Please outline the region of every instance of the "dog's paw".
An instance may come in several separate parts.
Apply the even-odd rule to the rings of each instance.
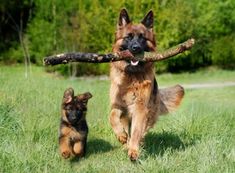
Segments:
[[[85,151],[84,148],[84,144],[80,141],[79,141],[75,143],[73,147],[73,154],[78,157],[80,157],[84,156],[85,153],[83,152]]]
[[[64,151],[62,152],[61,153],[61,154],[64,159],[68,159],[71,155],[70,151]]]
[[[129,149],[128,151],[128,155],[131,161],[136,161],[137,160],[139,156],[139,152],[138,151],[133,149]]]
[[[128,137],[126,133],[123,133],[117,136],[117,137],[120,143],[122,144],[126,144],[127,142]]]

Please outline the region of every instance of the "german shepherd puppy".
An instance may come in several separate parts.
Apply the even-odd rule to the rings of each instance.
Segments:
[[[149,128],[153,127],[158,118],[159,115],[165,114],[175,109],[180,103],[184,95],[184,89],[179,85],[164,89],[159,89],[155,77],[154,62],[143,62],[126,60],[124,61],[115,62],[111,63],[110,76],[111,81],[110,94],[111,107],[110,122],[117,139],[123,144],[127,144],[128,151],[128,155],[131,160],[137,160],[139,155],[139,146],[146,133]],[[154,19],[152,11],[149,11],[140,24],[133,24],[130,19],[126,10],[122,9],[120,13],[119,19],[115,36],[115,42],[113,46],[113,52],[117,52],[128,49],[133,55],[140,54],[151,51],[155,51],[156,47],[155,36],[153,30],[153,25]]]
[[[60,127],[59,142],[60,150],[62,157],[66,159],[73,155],[74,156],[84,156],[84,155],[86,151],[86,146],[88,131],[88,126],[85,117],[87,109],[87,105],[88,99],[89,99],[93,96],[89,92],[75,96],[74,95],[74,90],[71,88],[69,88],[65,90],[64,95],[62,100],[61,111],[62,115],[61,120]]]

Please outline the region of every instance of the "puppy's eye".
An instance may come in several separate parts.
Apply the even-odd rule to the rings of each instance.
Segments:
[[[65,110],[70,111],[72,108],[72,106],[67,106],[66,105]]]

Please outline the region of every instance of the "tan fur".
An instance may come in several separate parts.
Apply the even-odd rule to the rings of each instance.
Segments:
[[[136,160],[139,155],[139,146],[141,141],[149,128],[153,126],[158,118],[159,115],[167,113],[175,109],[179,105],[184,94],[184,91],[182,87],[178,85],[167,89],[158,89],[155,79],[155,74],[154,65],[151,61],[147,63],[140,69],[140,73],[128,73],[124,71],[127,66],[127,62],[123,61],[111,63],[110,76],[111,83],[110,92],[111,111],[110,116],[110,122],[114,132],[119,140],[122,144],[127,144],[128,148],[128,154],[131,160]],[[113,46],[113,52],[118,52],[123,39],[129,33],[141,33],[148,39],[147,44],[152,51],[155,51],[155,40],[153,31],[148,29],[142,24],[136,24],[129,23],[125,27],[117,27],[115,43]]]

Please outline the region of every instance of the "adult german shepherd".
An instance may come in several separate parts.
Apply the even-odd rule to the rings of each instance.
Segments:
[[[110,94],[111,105],[110,122],[117,139],[123,144],[127,144],[128,154],[131,160],[137,160],[139,155],[139,146],[149,128],[153,127],[158,118],[159,115],[165,114],[175,109],[180,103],[184,95],[184,89],[179,85],[164,89],[158,89],[158,85],[155,78],[154,62],[146,62],[132,61],[126,60],[128,61],[120,61],[111,63],[110,77],[111,81]],[[126,10],[122,8],[119,18],[115,38],[115,42],[113,46],[113,52],[117,52],[128,49],[133,55],[140,54],[151,51],[155,51],[156,47],[155,36],[153,30],[153,21],[154,23],[153,11],[149,11],[140,24],[133,24],[130,19]]]

